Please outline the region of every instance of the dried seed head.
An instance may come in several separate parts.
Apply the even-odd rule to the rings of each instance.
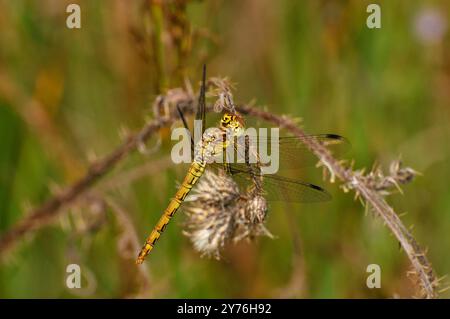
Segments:
[[[203,255],[211,256],[220,259],[220,253],[229,242],[235,243],[244,239],[251,239],[259,235],[266,235],[271,236],[264,224],[267,211],[267,205],[265,200],[262,196],[251,195],[241,192],[237,184],[227,175],[223,173],[217,174],[207,170],[192,193],[186,200],[187,204],[184,209],[187,215],[184,234],[189,237],[195,249]]]
[[[233,101],[233,97],[232,90],[234,89],[234,85],[226,78],[223,79],[219,78],[211,78],[208,82],[212,87],[208,93],[209,96],[213,96],[217,98],[216,102],[214,104],[214,112],[220,112],[224,110],[235,114],[235,106]]]
[[[417,174],[418,173],[411,168],[407,167],[402,167],[401,161],[395,161],[391,163],[389,170],[389,175],[385,175],[380,168],[374,168],[366,177],[367,181],[371,187],[381,193],[386,195],[390,194],[392,190],[396,189],[401,192],[400,185],[406,184],[412,181]]]
[[[267,212],[267,205],[266,200],[261,196],[257,195],[247,201],[246,210],[245,209],[246,215],[246,219],[250,221],[252,223],[260,223],[264,222]]]
[[[401,161],[395,161],[391,163],[389,170],[389,175],[384,174],[380,167],[375,167],[367,174],[364,173],[364,170],[356,171],[355,173],[360,181],[365,183],[367,185],[372,189],[376,191],[383,196],[391,194],[395,190],[402,192],[400,186],[411,182],[418,173],[413,169],[409,167],[403,167]],[[344,184],[344,189],[352,189],[355,187],[350,183]]]
[[[201,179],[186,200],[189,202],[200,202],[203,204],[213,205],[219,203],[223,205],[228,205],[230,204],[241,196],[238,185],[230,178],[224,174],[220,174],[218,175],[208,170],[207,169]]]
[[[250,240],[258,236],[264,235],[273,238],[272,234],[268,231],[264,224],[267,213],[267,203],[264,197],[257,195],[252,195],[247,197],[244,204],[245,206],[239,212],[241,215],[235,220],[237,227],[233,238],[233,242],[236,243],[241,240],[246,239]]]

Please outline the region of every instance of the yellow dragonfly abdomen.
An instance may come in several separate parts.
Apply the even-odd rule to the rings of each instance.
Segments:
[[[166,209],[156,225],[146,240],[146,241],[140,252],[136,261],[137,264],[142,264],[145,258],[150,252],[170,221],[179,208],[181,204],[185,199],[188,194],[197,181],[201,177],[205,170],[206,163],[194,161],[191,165],[180,187]]]
[[[150,252],[170,221],[181,205],[192,188],[203,174],[207,163],[217,155],[222,154],[229,144],[229,141],[226,140],[227,132],[230,132],[231,136],[237,136],[242,132],[243,124],[242,119],[235,114],[231,114],[225,113],[221,120],[221,127],[214,130],[205,131],[201,139],[198,143],[198,147],[194,151],[194,159],[180,187],[166,209],[144,244],[136,260],[136,264],[142,264],[145,258]]]

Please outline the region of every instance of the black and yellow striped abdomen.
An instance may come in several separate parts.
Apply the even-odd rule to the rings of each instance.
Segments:
[[[177,211],[181,204],[183,202],[190,191],[204,172],[206,164],[194,161],[191,165],[180,187],[166,209],[151,233],[146,240],[146,241],[140,252],[136,261],[137,264],[141,264],[152,249],[173,216]]]

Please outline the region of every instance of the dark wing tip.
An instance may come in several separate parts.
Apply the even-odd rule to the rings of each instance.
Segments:
[[[348,140],[344,137],[340,135],[331,133],[323,135],[327,138],[328,138],[341,141],[346,142],[348,142]]]
[[[307,185],[310,187],[319,191],[322,191],[326,192],[325,189],[322,188],[322,187],[312,184],[308,183]]]
[[[325,144],[328,145],[336,144],[344,146],[344,149],[347,150],[351,148],[351,144],[348,139],[340,135],[331,133],[327,133],[329,134],[325,134],[322,136],[326,139]]]
[[[316,190],[320,192],[321,193],[321,197],[320,200],[323,201],[328,201],[332,199],[332,197],[330,193],[326,190],[319,186],[312,184],[308,183],[307,185],[311,188]]]

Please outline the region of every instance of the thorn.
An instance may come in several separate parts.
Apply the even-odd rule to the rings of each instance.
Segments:
[[[439,292],[440,294],[445,292],[449,290],[450,290],[450,286],[448,286],[442,289],[438,290],[438,294]]]
[[[408,213],[409,212],[405,212],[398,214],[399,217],[403,217],[407,215]]]
[[[119,138],[122,140],[127,140],[131,134],[130,135],[130,130],[125,126],[121,126],[118,131]]]
[[[88,150],[86,156],[89,163],[93,163],[97,161],[98,157],[94,150]]]

